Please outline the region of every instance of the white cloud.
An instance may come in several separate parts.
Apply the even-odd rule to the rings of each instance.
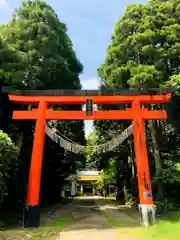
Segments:
[[[100,83],[99,78],[95,77],[93,78],[92,78],[85,80],[81,80],[82,88],[85,90],[97,90],[99,87]]]
[[[98,78],[96,77],[91,78],[86,80],[81,80],[82,88],[85,90],[97,90],[99,88],[100,82]],[[87,137],[92,130],[93,126],[93,121],[89,120],[84,121],[85,123],[85,136]]]
[[[5,0],[0,0],[0,8],[4,8],[2,7],[7,6],[7,1]]]

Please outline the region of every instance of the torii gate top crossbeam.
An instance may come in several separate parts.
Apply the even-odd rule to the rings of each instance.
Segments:
[[[48,120],[90,120],[120,120],[118,119],[126,120],[130,120],[134,119],[137,115],[141,116],[143,120],[152,119],[160,119],[164,120],[168,117],[166,111],[161,110],[161,111],[154,110],[150,111],[146,109],[138,109],[139,112],[137,114],[137,109],[132,108],[124,110],[98,111],[93,111],[91,115],[87,115],[85,111],[62,111],[64,110],[56,111],[48,108],[48,104],[62,104],[66,105],[85,104],[87,99],[91,99],[94,104],[132,104],[135,102],[139,102],[139,104],[154,104],[167,103],[170,99],[172,94],[169,89],[144,90],[144,95],[140,94],[141,92],[137,90],[132,90],[126,91],[126,95],[120,95],[120,91],[117,90],[116,95],[114,90],[103,92],[105,95],[99,95],[103,91],[95,90],[87,90],[83,91],[69,90],[58,90],[54,91],[50,90],[28,91],[13,90],[9,89],[5,89],[3,90],[9,93],[9,100],[18,104],[39,104],[45,102],[47,106],[46,108],[45,119]],[[13,119],[30,119],[34,120],[38,118],[39,109],[32,109],[32,111],[13,111]],[[124,90],[121,91],[125,94]],[[85,92],[88,95],[84,95]],[[95,95],[89,95],[93,93]],[[152,96],[152,91],[154,93]],[[72,95],[68,94],[72,93]]]
[[[173,89],[148,89],[134,90],[136,89],[130,90],[116,90],[112,89],[102,90],[27,90],[23,91],[19,90],[13,90],[9,88],[3,88],[3,92],[8,92],[10,100],[17,103],[26,104],[37,104],[42,100],[49,104],[85,104],[87,99],[92,99],[94,104],[128,104],[134,101],[138,101],[143,104],[152,104],[167,103],[171,97]]]
[[[96,104],[127,104],[137,100],[143,104],[150,104],[167,103],[172,95],[167,93],[167,94],[156,95],[126,96],[25,96],[9,95],[9,99],[14,102],[18,103],[27,104],[33,104],[40,102],[41,100],[45,101],[49,104],[77,104],[85,104],[86,100],[90,98],[91,99],[93,99],[93,103]]]
[[[125,96],[144,95],[156,95],[170,93],[172,93],[177,89],[173,88],[169,88],[155,89],[157,88],[151,89],[145,88],[137,89],[139,88],[133,89],[122,89],[114,88],[116,89],[111,89],[91,90],[15,90],[8,87],[2,87],[2,91],[7,93],[9,94],[21,96],[89,96]]]

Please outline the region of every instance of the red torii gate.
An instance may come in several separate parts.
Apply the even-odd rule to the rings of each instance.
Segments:
[[[30,91],[16,91],[9,91],[9,100],[18,104],[38,104],[38,108],[27,111],[13,111],[13,120],[35,120],[36,124],[30,169],[26,202],[26,205],[24,223],[25,227],[38,227],[40,220],[39,196],[40,192],[41,170],[42,166],[44,141],[45,135],[45,126],[46,120],[132,120],[133,125],[134,145],[136,156],[136,162],[138,182],[140,206],[141,218],[144,225],[149,225],[150,221],[154,220],[155,216],[155,208],[153,200],[149,169],[145,134],[144,127],[144,120],[167,120],[167,114],[165,110],[150,110],[141,107],[141,105],[167,103],[171,97],[171,93],[166,91],[152,95],[145,95],[148,93],[141,95],[133,92],[123,96],[121,95],[111,95],[111,93],[104,95],[99,95],[102,91],[84,91],[87,95],[78,94],[75,90],[72,95],[65,91],[59,91],[60,93],[58,96],[58,90],[52,91],[32,91],[32,96]],[[86,111],[73,111],[53,110],[47,107],[50,104],[62,104],[66,105],[85,104],[89,99],[93,101],[94,104],[131,104],[131,107],[124,110],[101,110],[95,111],[88,115]],[[151,219],[149,219],[149,212],[151,212]]]

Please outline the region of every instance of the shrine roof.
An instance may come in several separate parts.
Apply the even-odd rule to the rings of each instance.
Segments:
[[[99,171],[95,170],[86,170],[82,171],[78,171],[77,173],[77,176],[98,176],[99,175]]]
[[[77,174],[73,174],[71,175],[67,178],[64,180],[71,180],[86,181],[94,181],[99,179],[99,171],[95,170],[80,170],[82,171],[77,171]]]

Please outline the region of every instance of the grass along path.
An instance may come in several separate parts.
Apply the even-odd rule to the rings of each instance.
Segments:
[[[120,228],[118,232],[118,235],[121,236],[132,237],[132,239],[140,239],[145,240],[143,239],[150,240],[180,240],[180,223],[174,223],[170,222],[160,221],[155,225],[148,228],[140,227],[141,226],[132,227],[126,228],[128,227],[124,227],[124,222],[117,221],[110,219],[107,220],[112,223],[115,226]]]
[[[10,228],[4,229],[4,231],[0,231],[0,240],[42,240],[40,239],[46,240],[50,240],[55,238],[64,228],[66,226],[72,222],[73,218],[70,216],[62,215],[58,213],[69,204],[73,200],[65,199],[58,203],[59,204],[54,204],[51,206],[41,209],[41,226],[38,228],[30,228],[28,229],[22,228],[20,224],[19,225],[15,224],[15,227],[11,226]],[[9,222],[11,222],[11,219],[9,219]]]
[[[165,217],[157,220],[156,224],[150,227],[146,228],[142,226],[137,222],[139,221],[130,221],[130,219],[122,218],[124,219],[119,219],[114,216],[114,217],[109,215],[105,212],[104,214],[108,222],[112,224],[114,226],[119,228],[118,235],[121,236],[128,237],[132,237],[132,239],[140,239],[145,240],[143,239],[150,240],[180,240],[180,222],[177,217],[175,213],[173,217],[168,215]]]
[[[1,231],[0,232],[0,240],[43,240],[41,239],[46,240],[56,239],[56,236],[63,230],[65,226],[69,225],[74,220],[70,217],[61,217],[63,218],[58,218],[46,224],[42,224],[42,226],[38,228],[34,229],[29,228],[31,229],[18,228],[9,230]]]
[[[113,200],[110,202],[109,206],[108,203],[104,209],[102,209],[104,215],[109,223],[114,226],[119,228],[118,234],[119,236],[123,236],[128,239],[130,239],[126,237],[132,237],[132,239],[153,240],[180,240],[180,212],[172,212],[166,213],[160,217],[157,218],[156,224],[148,228],[144,228],[144,227],[140,225],[139,213],[134,209],[127,205],[118,205],[118,203],[114,201],[113,202],[114,199],[110,197],[109,200]],[[111,212],[109,208],[113,208]],[[113,209],[117,209],[114,212]]]

